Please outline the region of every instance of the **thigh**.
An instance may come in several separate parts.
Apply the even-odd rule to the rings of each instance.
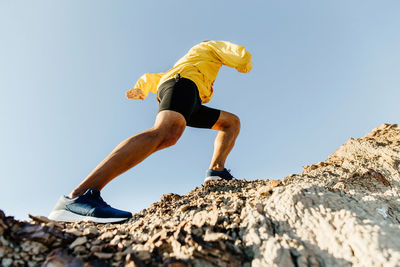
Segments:
[[[193,82],[187,79],[182,78],[178,80],[173,79],[166,82],[160,86],[158,93],[159,99],[160,99],[159,112],[167,110],[174,111],[179,113],[188,121],[192,113],[196,106],[197,98],[197,88]]]
[[[174,111],[168,110],[163,110],[157,114],[155,122],[153,128],[157,128],[159,129],[164,128],[168,128],[181,127],[181,126],[185,127],[186,123],[185,119],[182,114],[179,113]]]
[[[233,127],[237,129],[240,129],[240,121],[239,117],[234,114],[224,111],[221,110],[220,115],[216,123],[213,125],[212,129],[217,130],[222,130],[224,129]]]
[[[204,128],[211,129],[218,120],[220,116],[221,112],[220,110],[208,107],[201,104],[200,104],[198,108],[194,111],[187,122],[187,125],[193,127],[200,128]]]

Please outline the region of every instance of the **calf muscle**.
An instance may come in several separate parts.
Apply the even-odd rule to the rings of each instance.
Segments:
[[[82,194],[88,189],[96,189],[101,190],[106,184],[119,175],[133,167],[142,161],[156,151],[175,144],[183,132],[186,126],[184,117],[178,113],[171,111],[163,111],[158,114],[155,125],[154,127],[146,131],[128,138],[119,144],[83,181],[79,186],[72,191],[69,197],[73,198]]]

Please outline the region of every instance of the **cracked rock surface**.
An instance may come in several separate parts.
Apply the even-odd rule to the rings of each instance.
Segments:
[[[31,216],[32,222],[18,221],[0,211],[0,266],[168,266],[172,267],[189,266],[400,266],[400,126],[383,124],[361,139],[350,139],[324,162],[306,166],[301,174],[290,175],[281,181],[271,180],[254,180],[213,181],[182,196],[171,193],[162,196],[160,200],[133,216],[128,222],[120,224],[95,224],[91,222],[69,223],[55,222],[41,216]]]

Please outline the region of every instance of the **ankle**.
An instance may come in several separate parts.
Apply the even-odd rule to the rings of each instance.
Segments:
[[[71,198],[70,199],[78,197],[82,195],[83,193],[76,190],[73,190],[68,196],[67,194],[67,198]]]
[[[210,166],[210,169],[216,171],[223,171],[225,169],[224,166],[218,165],[214,165],[216,166]]]

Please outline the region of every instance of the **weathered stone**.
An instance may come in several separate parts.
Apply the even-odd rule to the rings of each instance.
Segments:
[[[115,234],[114,233],[110,231],[111,232],[104,232],[103,235],[102,233],[98,239],[100,240],[111,239],[113,238]]]
[[[66,229],[65,232],[68,233],[72,234],[76,236],[80,236],[84,233],[83,232],[78,230],[74,228],[70,228],[72,229]]]
[[[32,241],[27,241],[21,244],[21,249],[31,255],[36,255],[40,253],[47,251],[47,247],[42,244],[38,242]]]
[[[87,241],[87,240],[86,236],[82,236],[84,237],[79,237],[75,239],[73,243],[71,243],[69,247],[70,249],[74,249],[74,247],[85,244]]]
[[[41,266],[46,267],[83,267],[83,263],[79,259],[72,256],[67,253],[67,251],[60,248],[53,250],[47,257],[43,265]],[[32,260],[27,264],[30,266],[37,266],[37,264],[33,264]]]
[[[110,245],[114,246],[118,244],[120,242],[121,238],[118,234],[117,236],[116,236],[110,241]]]
[[[84,230],[82,234],[85,235],[92,235],[94,236],[99,234],[99,232],[97,228],[98,227],[92,226],[90,227],[89,227],[85,229]]]
[[[82,254],[87,252],[85,251],[87,251],[85,246],[81,245],[77,245],[79,246],[75,246],[73,249],[73,253],[75,254],[79,254],[77,255]]]
[[[94,255],[99,258],[102,259],[109,259],[113,257],[113,253],[109,253],[95,252]]]
[[[7,267],[12,265],[13,264],[13,260],[10,258],[3,258],[1,262],[2,266]]]
[[[230,240],[232,239],[229,235],[222,233],[211,232],[210,230],[207,230],[204,237],[204,241],[213,242],[215,242],[221,240]]]
[[[46,217],[42,216],[34,216],[29,214],[28,216],[34,221],[37,222],[42,223],[46,223],[44,224],[51,222],[51,220]]]
[[[196,188],[185,195],[167,194],[147,209],[135,214],[128,222],[120,224],[97,224],[90,222],[64,223],[49,221],[45,217],[31,216],[32,222],[20,222],[0,212],[0,263],[16,265],[41,266],[81,266],[85,263],[90,266],[189,266],[253,266],[396,266],[400,260],[400,230],[398,226],[400,219],[399,197],[400,193],[400,128],[396,125],[382,125],[363,138],[349,140],[325,161],[305,166],[303,173],[290,175],[282,181],[258,180],[251,181],[237,180],[226,181],[222,180],[212,181],[201,187]]]

